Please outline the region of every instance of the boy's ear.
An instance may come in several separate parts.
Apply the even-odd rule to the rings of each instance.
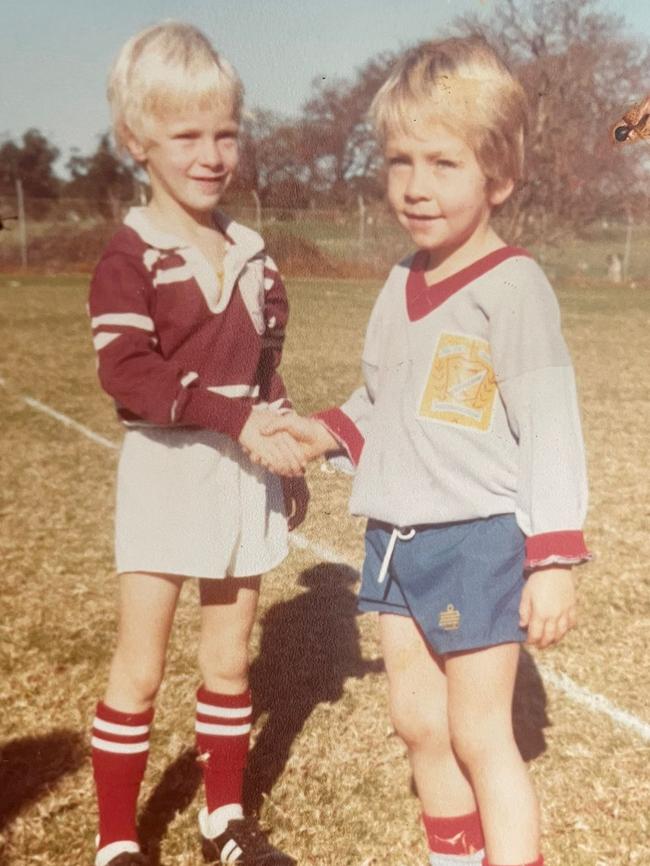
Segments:
[[[135,161],[139,163],[145,163],[147,156],[147,148],[144,143],[133,134],[129,128],[125,126],[123,130],[123,140],[130,154]]]
[[[513,179],[509,179],[501,181],[493,180],[489,181],[489,199],[491,206],[496,207],[504,203],[512,193],[515,185]]]

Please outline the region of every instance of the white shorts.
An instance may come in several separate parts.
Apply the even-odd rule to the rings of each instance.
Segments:
[[[115,540],[117,573],[137,571],[163,573],[206,578],[243,577],[257,575],[276,567],[288,554],[288,532],[280,479],[250,462],[239,446],[229,437],[212,431],[186,428],[136,428],[126,430],[119,460],[117,481]]]

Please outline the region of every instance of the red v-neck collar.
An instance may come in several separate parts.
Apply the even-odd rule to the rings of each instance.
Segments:
[[[509,258],[522,256],[531,257],[530,253],[521,247],[505,246],[490,253],[450,276],[431,285],[426,283],[425,277],[428,255],[427,250],[420,250],[414,256],[407,279],[406,288],[406,301],[409,321],[417,321],[441,305],[459,290]]]

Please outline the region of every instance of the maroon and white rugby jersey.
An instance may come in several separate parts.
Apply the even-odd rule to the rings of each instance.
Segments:
[[[214,219],[227,236],[223,284],[200,251],[182,239],[162,232],[152,225],[144,208],[132,208],[105,250],[92,276],[89,309],[101,385],[114,398],[120,419],[127,425],[194,426],[218,431],[237,439],[254,405],[267,403],[274,409],[290,408],[283,382],[278,372],[288,313],[286,292],[274,262],[265,253],[262,237],[217,211]]]

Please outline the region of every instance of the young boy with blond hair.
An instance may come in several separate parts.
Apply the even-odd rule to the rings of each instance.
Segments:
[[[356,467],[350,510],[368,518],[359,608],[378,612],[393,724],[407,746],[429,846],[431,866],[541,866],[538,802],[513,735],[511,706],[521,642],[544,648],[558,641],[575,622],[575,592],[571,566],[589,558],[581,530],[587,503],[586,474],[573,370],[561,332],[558,305],[545,275],[526,250],[506,245],[491,225],[492,211],[506,201],[522,174],[526,104],[522,88],[491,48],[480,39],[451,39],[419,46],[401,59],[374,99],[371,112],[386,157],[388,202],[418,250],[393,268],[371,314],[363,354],[364,385],[340,408],[320,412],[313,419],[282,418],[266,426],[266,432],[290,431],[312,457],[337,450]]]
[[[118,471],[116,517],[116,561],[120,577],[118,638],[105,695],[98,705],[93,725],[92,756],[99,812],[96,866],[141,866],[148,862],[136,835],[136,806],[147,759],[154,701],[162,679],[166,650],[181,587],[188,576],[200,579],[201,627],[198,657],[203,683],[197,693],[196,737],[208,805],[198,814],[205,860],[254,866],[289,866],[296,861],[270,845],[254,819],[242,815],[242,786],[253,712],[248,681],[248,642],[255,617],[261,574],[279,564],[288,552],[285,500],[296,508],[294,524],[304,512],[307,494],[300,478],[305,463],[300,448],[286,432],[270,438],[260,435],[262,423],[291,408],[278,370],[287,316],[287,301],[283,283],[259,236],[216,209],[238,164],[238,135],[243,89],[235,70],[196,28],[171,21],[144,30],[125,43],[110,74],[109,95],[117,140],[147,172],[152,192],[148,205],[131,209],[105,250],[93,274],[89,304],[100,382],[114,400],[125,430]],[[269,469],[297,480],[282,483]]]

